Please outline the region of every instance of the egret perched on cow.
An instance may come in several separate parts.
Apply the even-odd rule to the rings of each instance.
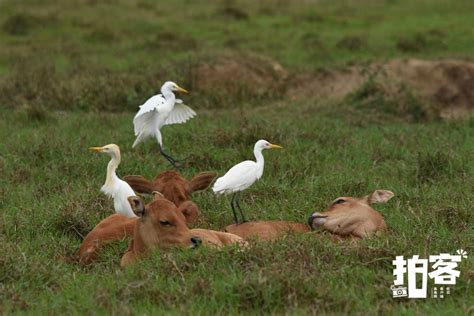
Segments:
[[[120,179],[116,174],[116,170],[120,163],[121,160],[120,147],[114,144],[110,144],[102,147],[90,147],[89,150],[93,152],[99,152],[108,154],[111,158],[108,164],[105,184],[102,186],[101,190],[104,194],[113,199],[115,212],[119,214],[132,218],[137,217],[133,211],[128,200],[128,197],[137,195],[135,193],[128,183]]]
[[[265,140],[258,140],[254,147],[254,154],[257,161],[248,160],[241,162],[233,167],[223,176],[217,179],[212,189],[217,194],[233,194],[233,196],[230,204],[233,212],[235,223],[238,223],[237,215],[235,211],[235,205],[239,209],[243,222],[247,222],[245,218],[239,203],[240,197],[240,192],[251,186],[256,180],[260,179],[263,173],[264,165],[264,158],[262,152],[263,149],[284,148],[281,146],[272,144]]]
[[[155,137],[159,145],[161,154],[176,168],[179,161],[164,151],[162,139],[161,128],[165,125],[186,123],[185,122],[197,114],[181,100],[175,97],[174,91],[186,93],[189,92],[172,81],[166,81],[161,88],[161,94],[154,95],[146,101],[143,105],[139,106],[139,110],[135,116],[133,122],[136,139],[131,147],[134,147],[144,140],[151,137]]]

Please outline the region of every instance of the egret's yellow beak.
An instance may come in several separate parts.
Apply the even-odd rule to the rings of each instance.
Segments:
[[[268,148],[272,148],[270,149],[275,148],[279,149],[284,148],[282,146],[274,144],[270,144],[270,147]]]
[[[101,152],[103,149],[103,147],[91,147],[90,146],[89,151],[94,152]]]
[[[177,85],[176,87],[177,91],[188,94],[189,92],[185,89]]]

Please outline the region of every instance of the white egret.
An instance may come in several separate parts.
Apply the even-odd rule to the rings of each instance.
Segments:
[[[101,147],[90,147],[89,150],[93,152],[99,152],[108,154],[111,158],[108,164],[105,184],[101,187],[101,192],[112,198],[114,203],[114,208],[117,213],[132,218],[137,217],[134,213],[128,200],[128,197],[137,195],[135,193],[128,183],[120,179],[116,174],[116,170],[120,163],[121,157],[119,146],[112,144]]]
[[[174,158],[164,151],[162,139],[161,128],[165,125],[184,123],[196,115],[196,114],[191,108],[184,104],[182,100],[176,98],[173,91],[188,93],[188,91],[180,87],[175,82],[167,81],[161,86],[161,94],[154,95],[143,104],[135,116],[133,122],[136,139],[131,147],[134,147],[144,140],[151,137],[155,137],[160,147],[160,152],[175,168],[178,160]]]
[[[256,180],[260,179],[263,173],[264,165],[264,158],[262,153],[262,149],[283,148],[282,146],[272,144],[265,140],[258,140],[254,147],[254,154],[257,161],[248,160],[241,162],[233,167],[223,176],[217,179],[213,187],[213,191],[217,194],[229,194],[234,193],[230,204],[233,212],[235,222],[238,223],[237,215],[235,211],[235,205],[237,206],[242,217],[243,222],[247,222],[246,221],[239,203],[239,193],[252,185]]]

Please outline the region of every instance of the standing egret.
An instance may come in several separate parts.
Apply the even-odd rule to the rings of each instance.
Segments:
[[[155,137],[159,145],[161,154],[175,167],[179,161],[164,151],[162,140],[161,129],[164,125],[177,124],[183,123],[195,116],[196,114],[192,109],[184,104],[182,100],[176,98],[173,91],[188,93],[188,91],[180,87],[175,82],[167,81],[161,86],[161,94],[154,95],[143,104],[135,116],[133,122],[136,139],[133,144],[132,148],[149,137]]]
[[[262,153],[262,149],[283,148],[282,146],[272,144],[265,140],[258,140],[254,147],[254,154],[257,161],[248,160],[241,162],[233,167],[223,176],[217,179],[213,187],[213,191],[217,194],[229,194],[234,193],[230,204],[233,212],[235,223],[238,223],[237,215],[235,211],[235,205],[237,206],[242,217],[243,222],[247,222],[246,221],[239,203],[240,197],[240,192],[251,186],[256,180],[260,179],[263,173],[264,165],[264,158]]]
[[[116,170],[120,163],[121,160],[120,147],[114,144],[110,144],[102,147],[90,147],[89,150],[93,152],[99,152],[108,154],[111,158],[110,162],[108,163],[106,180],[101,189],[102,192],[113,199],[116,213],[132,218],[138,217],[134,213],[128,201],[128,197],[137,195],[135,193],[128,183],[120,179],[116,174]]]

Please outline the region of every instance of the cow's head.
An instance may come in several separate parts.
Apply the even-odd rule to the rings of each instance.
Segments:
[[[187,222],[191,223],[195,221],[199,213],[199,208],[194,202],[190,201],[191,194],[200,191],[206,190],[217,176],[217,173],[213,172],[201,172],[194,176],[191,180],[187,180],[176,171],[166,171],[154,177],[156,178],[152,182],[141,176],[125,176],[124,179],[133,189],[136,193],[145,193],[160,192],[166,198],[189,215],[194,214],[196,215],[193,217],[189,217]]]
[[[346,197],[339,197],[332,202],[327,209],[321,212],[314,212],[308,219],[308,223],[311,228],[315,230],[319,229],[323,229],[340,236],[351,236],[359,238],[363,238],[374,234],[378,235],[386,230],[386,225],[382,215],[370,206],[374,203],[384,203],[391,199],[394,195],[391,191],[383,190],[376,190],[371,194],[362,198]]]
[[[192,247],[198,246],[201,242],[200,238],[193,235],[187,225],[187,223],[195,218],[196,214],[190,211],[186,208],[184,203],[178,208],[175,204],[165,198],[159,193],[154,193],[154,199],[146,206],[140,197],[134,196],[128,198],[134,212],[139,218],[136,223],[135,230],[134,240],[139,246],[145,249],[134,249],[141,252],[146,249],[159,248],[168,248],[177,246]]]

